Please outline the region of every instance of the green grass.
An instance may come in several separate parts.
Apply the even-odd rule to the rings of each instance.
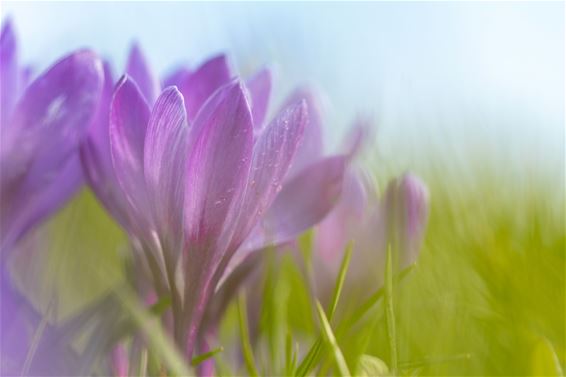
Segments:
[[[242,348],[241,331],[250,331],[243,320],[253,314],[243,301],[234,300],[223,321],[218,343],[210,346],[224,348],[214,356],[221,375],[246,374],[252,371],[260,375],[299,375],[308,351],[319,342],[319,349],[309,374],[335,374],[346,371],[362,375],[386,374],[395,357],[400,375],[558,375],[565,370],[566,355],[565,332],[565,208],[563,183],[542,174],[527,173],[517,176],[483,164],[462,174],[430,168],[419,171],[429,186],[431,195],[430,221],[418,264],[401,278],[395,276],[389,295],[378,295],[375,303],[354,323],[351,317],[380,286],[371,281],[359,282],[359,289],[365,296],[352,294],[349,290],[339,289],[330,311],[320,311],[312,294],[308,268],[298,267],[297,256],[267,257],[259,286],[249,292],[259,296],[257,339],[244,338],[245,364],[239,354]],[[122,262],[126,253],[124,236],[98,206],[90,193],[85,191],[49,224],[45,231],[51,235],[48,249],[33,253],[34,263],[29,263],[30,252],[21,253],[13,263],[21,285],[38,308],[47,308],[55,299],[57,308],[51,321],[69,316],[123,281]],[[396,357],[392,356],[387,317],[394,314]],[[305,260],[309,261],[309,234],[300,241]],[[383,298],[392,295],[391,307]],[[381,183],[390,174],[379,175]],[[372,266],[383,272],[386,266]],[[389,169],[393,173],[400,174],[400,169]]]

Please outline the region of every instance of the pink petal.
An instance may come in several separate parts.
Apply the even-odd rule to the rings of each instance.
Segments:
[[[363,226],[367,216],[368,199],[365,187],[359,175],[349,170],[345,173],[343,189],[338,203],[333,209],[316,228],[314,243],[315,257],[329,269],[336,274],[343,256],[344,251],[348,242],[356,238],[356,235]],[[376,232],[378,229],[372,229],[371,232]]]
[[[150,105],[154,103],[160,91],[160,87],[158,79],[154,75],[147,62],[138,44],[134,43],[132,46],[130,51],[126,68],[126,73],[135,81],[146,100],[146,102]]]
[[[201,107],[212,94],[219,88],[230,81],[231,77],[230,69],[225,55],[220,55],[209,60],[200,66],[194,73],[187,75],[180,84],[179,88],[185,100],[185,104],[189,120],[191,121],[195,118]]]
[[[194,349],[202,316],[219,278],[215,272],[222,258],[228,251],[225,246],[217,244],[223,228],[235,228],[235,222],[226,220],[237,218],[230,212],[238,209],[248,180],[253,144],[253,129],[251,113],[241,82],[235,81],[219,89],[206,103],[200,111],[190,131],[189,144],[190,153],[187,164],[186,186],[184,206],[185,222],[185,234],[187,242],[186,256],[185,307],[187,311],[185,329],[188,331],[180,336],[187,341],[185,352],[190,357]]]
[[[54,170],[61,168],[71,153],[74,153],[85,135],[97,108],[103,80],[102,64],[95,54],[89,51],[80,51],[63,58],[37,79],[28,87],[15,109],[11,119],[2,130],[0,159],[2,174],[2,186],[10,184],[26,175],[34,178],[27,181],[41,186],[41,180],[50,179]]]
[[[322,122],[321,106],[317,98],[316,94],[312,89],[304,88],[300,88],[293,93],[286,101],[284,107],[302,100],[306,100],[309,113],[309,120],[305,130],[303,140],[297,152],[293,162],[292,167],[288,175],[288,179],[290,179],[298,174],[303,169],[319,160],[323,154],[323,145]]]
[[[248,178],[253,144],[253,129],[250,109],[245,97],[241,82],[235,81],[218,90],[204,106],[195,121],[191,133],[190,155],[187,164],[185,202],[185,227],[190,244],[211,246],[210,242],[219,236],[231,206],[241,198]]]
[[[43,181],[43,186],[39,187],[32,191],[25,191],[13,197],[14,204],[9,211],[2,213],[2,237],[0,249],[10,249],[18,242],[32,229],[41,223],[41,221],[52,215],[67,203],[67,201],[79,191],[83,184],[82,171],[78,156],[72,156],[63,167],[48,181]]]
[[[286,175],[302,137],[305,126],[308,120],[308,114],[305,101],[301,101],[289,107],[280,113],[265,129],[260,135],[254,146],[250,176],[242,206],[237,212],[240,217],[238,229],[233,236],[232,243],[238,245],[254,226],[258,220],[269,208],[282,187],[283,179]]]
[[[419,178],[412,174],[408,173],[390,182],[383,199],[384,220],[386,224],[386,229],[389,242],[392,246],[399,254],[399,260],[401,267],[405,267],[415,262],[418,256],[428,218],[428,209],[429,195],[427,187]]]
[[[187,143],[187,134],[188,128],[183,97],[175,87],[169,87],[163,91],[157,100],[151,115],[145,139],[144,162],[145,180],[156,217],[156,221],[160,229],[161,235],[173,232],[176,236],[182,234],[182,208],[180,204],[183,200],[185,179],[184,178],[184,169],[186,165]]]
[[[15,104],[19,85],[18,80],[18,67],[17,46],[16,39],[11,20],[7,19],[2,29],[0,36],[0,123],[0,127],[6,124]]]
[[[257,129],[261,129],[263,126],[267,112],[270,98],[272,81],[270,69],[263,69],[258,72],[250,79],[247,81],[246,85],[251,95],[252,111],[254,126]]]
[[[280,245],[294,239],[303,232],[319,222],[330,212],[339,199],[342,189],[342,184],[348,156],[334,156],[323,159],[307,168],[285,185],[264,217],[262,223],[257,225],[248,238],[237,251],[230,261],[227,268],[222,277],[221,281],[225,280],[234,269],[254,252],[270,246]]]
[[[167,75],[162,81],[162,88],[166,88],[170,86],[175,86],[180,87],[180,86],[183,81],[191,72],[188,68],[184,67],[181,67],[174,70]]]
[[[136,212],[138,219],[147,216],[148,200],[145,184],[144,169],[144,146],[146,129],[149,119],[150,111],[143,97],[136,84],[128,77],[124,76],[118,83],[111,103],[109,125],[110,142],[113,165],[119,184],[131,207]]]
[[[122,191],[113,167],[110,144],[109,125],[109,120],[110,106],[114,89],[114,84],[109,64],[105,62],[104,69],[104,84],[101,98],[97,114],[89,130],[88,138],[82,143],[80,150],[80,157],[86,181],[94,192],[101,203],[118,222],[126,229],[130,229],[130,222],[128,219],[128,203],[126,198]]]

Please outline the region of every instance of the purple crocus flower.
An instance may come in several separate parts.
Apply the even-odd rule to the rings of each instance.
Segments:
[[[192,354],[197,329],[208,300],[213,293],[223,268],[274,199],[306,123],[306,106],[301,102],[283,113],[254,141],[251,113],[242,82],[232,82],[217,90],[199,111],[189,129],[182,94],[173,86],[162,92],[151,113],[132,79],[124,78],[117,87],[110,111],[110,132],[113,163],[121,187],[126,197],[130,213],[134,213],[133,231],[143,245],[163,260],[164,278],[177,301],[173,309],[176,320],[175,330],[178,341],[186,341],[187,355]],[[178,264],[183,267],[182,287],[177,287],[173,271]]]
[[[135,220],[132,213],[126,205],[127,199],[121,188],[113,166],[110,150],[109,120],[110,106],[114,89],[113,75],[109,64],[105,64],[104,69],[105,76],[104,83],[99,111],[91,128],[88,137],[81,147],[80,154],[81,160],[87,181],[99,200],[109,212],[131,236]],[[164,80],[167,86],[177,86],[183,95],[187,114],[195,113],[192,108],[200,108],[204,102],[216,89],[230,81],[231,75],[226,57],[221,55],[206,62],[192,71],[184,67],[176,71]],[[130,51],[126,66],[126,73],[137,85],[145,101],[149,106],[153,106],[161,90],[159,83],[138,45],[134,44]],[[191,111],[188,110],[188,103],[192,104]],[[189,122],[193,120],[193,116],[188,118]]]
[[[0,36],[0,211],[0,295],[1,343],[0,356],[2,363],[0,373],[5,374],[20,374],[22,365],[31,344],[32,331],[42,318],[12,284],[7,266],[8,256],[29,231],[61,207],[77,190],[81,183],[81,171],[76,152],[97,107],[102,81],[101,63],[91,51],[79,51],[61,59],[28,86],[29,70],[20,68],[16,40],[11,21],[6,20]]]
[[[274,247],[285,252],[301,233],[320,222],[338,203],[349,173],[349,164],[360,148],[361,140],[368,130],[366,122],[357,122],[353,127],[343,154],[324,157],[323,128],[324,121],[319,92],[311,88],[303,87],[294,91],[284,103],[288,104],[301,98],[306,101],[309,111],[309,122],[290,169],[285,178],[282,192],[273,205],[273,217],[269,217],[258,227],[256,235],[249,238],[243,246],[239,248],[228,267],[207,310],[206,320],[201,330],[201,341],[204,345],[200,352],[206,352],[207,343],[214,339],[219,324],[231,300],[240,288],[248,289],[248,307],[251,337],[254,341],[258,328],[258,318],[261,301],[257,288],[260,284],[260,273],[265,249]],[[214,370],[213,360],[209,359],[203,363],[201,375],[211,375],[210,371]],[[296,208],[298,212],[293,214],[293,221],[287,221],[286,208]]]
[[[413,174],[407,173],[391,181],[381,199],[378,199],[376,188],[358,173],[349,172],[346,177],[343,191],[339,202],[333,210],[316,228],[314,246],[315,272],[318,294],[323,298],[330,294],[347,242],[354,241],[354,248],[350,268],[355,272],[350,275],[358,282],[368,279],[382,278],[385,262],[386,248],[391,245],[396,255],[399,268],[403,269],[416,262],[426,226],[428,215],[428,191],[425,184]],[[350,286],[355,284],[350,277]]]
[[[11,23],[7,21],[0,36],[1,100],[0,204],[1,244],[2,256],[32,228],[63,205],[81,184],[80,166],[76,153],[80,141],[84,137],[99,100],[102,80],[100,62],[94,53],[85,50],[76,52],[62,59],[35,80],[25,90],[25,73],[18,64],[16,43]]]
[[[306,101],[299,100],[288,106],[269,123],[264,123],[270,86],[270,74],[263,70],[246,84],[232,79],[224,57],[220,56],[205,63],[197,70],[178,75],[179,87],[169,87],[162,91],[150,110],[152,84],[147,86],[149,70],[141,68],[146,64],[127,64],[140,68],[131,72],[139,78],[123,77],[117,85],[110,103],[109,125],[99,124],[83,151],[83,162],[90,176],[89,180],[99,198],[129,233],[152,273],[157,294],[171,293],[173,298],[174,331],[176,340],[190,358],[193,352],[203,314],[233,254],[247,255],[272,243],[286,242],[315,223],[326,214],[339,194],[346,157],[338,156],[321,160],[295,176],[286,178],[304,131],[310,127]],[[111,159],[103,151],[109,147]],[[103,158],[89,158],[95,155]]]
[[[387,238],[395,251],[396,249],[399,257],[398,262],[401,268],[408,266],[416,262],[421,244],[423,239],[428,217],[428,211],[429,193],[427,188],[423,181],[418,177],[411,173],[407,173],[395,179],[390,182],[384,195],[383,202],[383,208],[385,220]]]

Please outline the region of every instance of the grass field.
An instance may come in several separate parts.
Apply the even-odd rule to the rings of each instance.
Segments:
[[[527,167],[521,174],[506,173],[499,164],[476,164],[463,174],[456,169],[426,168],[419,172],[429,186],[431,196],[429,224],[418,264],[402,277],[392,276],[386,293],[355,324],[352,315],[363,303],[363,299],[380,288],[375,281],[361,281],[356,295],[346,290],[339,298],[336,314],[325,331],[306,277],[291,256],[266,258],[260,286],[246,291],[260,295],[261,308],[252,313],[248,304],[248,317],[257,318],[258,334],[251,341],[243,336],[252,345],[242,358],[242,331],[249,333],[243,313],[246,305],[234,299],[223,322],[217,347],[224,347],[215,356],[218,373],[228,375],[257,373],[261,375],[342,374],[345,366],[350,373],[371,375],[386,374],[385,368],[403,375],[562,375],[565,364],[565,235],[563,182]],[[127,257],[126,238],[105,214],[86,189],[62,212],[42,230],[49,235],[49,251],[19,253],[14,264],[19,283],[38,308],[46,311],[53,322],[61,321],[123,281],[123,260]],[[319,338],[324,340],[309,369],[305,356]],[[307,256],[310,237],[306,233],[299,243]],[[378,182],[387,177],[388,172],[380,170]],[[336,342],[327,342],[333,334]],[[370,266],[382,270],[387,266]]]

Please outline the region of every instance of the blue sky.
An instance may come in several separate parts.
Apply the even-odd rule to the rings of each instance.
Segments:
[[[449,151],[487,146],[518,158],[537,159],[554,167],[564,160],[564,10],[562,2],[548,2],[400,3],[167,3],[147,2],[37,3],[3,2],[2,16],[11,15],[19,32],[23,58],[41,69],[63,53],[82,46],[91,46],[113,61],[120,72],[130,43],[134,38],[141,43],[154,67],[162,73],[181,62],[196,64],[212,53],[227,51],[242,73],[246,74],[263,65],[271,65],[277,73],[275,102],[279,100],[297,84],[310,82],[325,92],[329,145],[336,145],[354,118],[362,113],[372,115],[378,126],[378,147],[387,154],[398,153],[416,156],[431,148],[445,148]]]

